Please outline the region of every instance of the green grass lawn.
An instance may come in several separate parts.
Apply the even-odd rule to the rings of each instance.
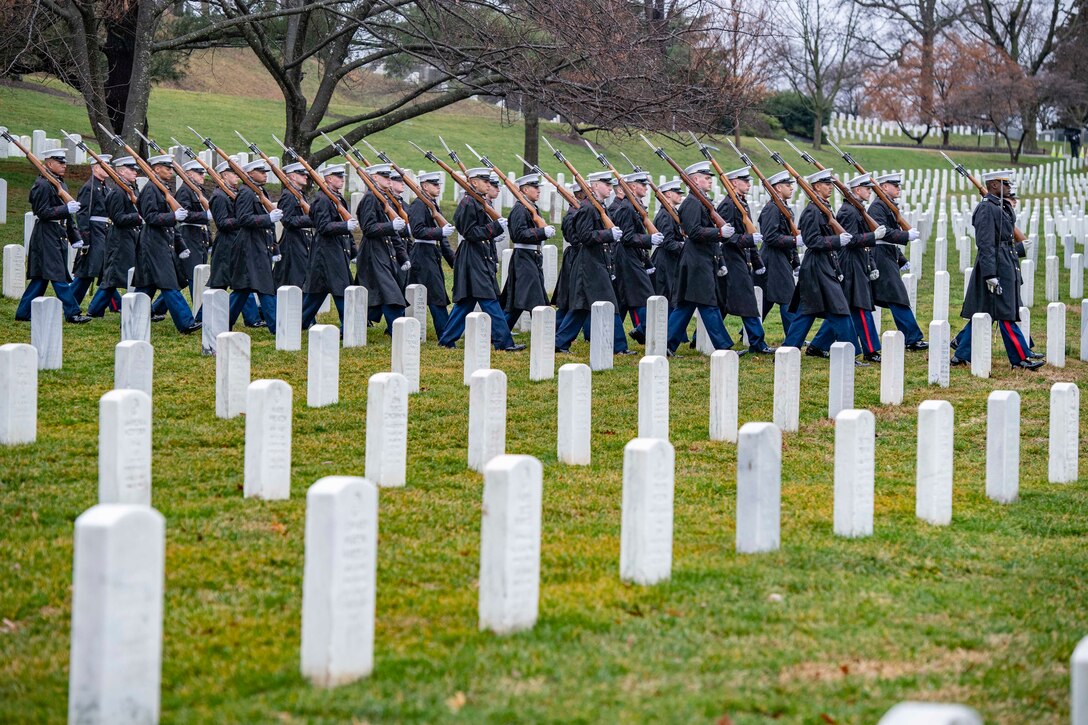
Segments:
[[[774,554],[735,555],[735,445],[708,441],[709,360],[686,349],[671,362],[671,434],[677,454],[673,577],[669,583],[645,589],[618,581],[622,450],[637,428],[637,356],[616,358],[616,370],[594,374],[593,466],[568,468],[555,460],[556,381],[528,383],[528,353],[493,353],[493,364],[509,375],[507,451],[538,456],[544,464],[541,618],[534,630],[506,638],[476,631],[481,477],[466,468],[467,389],[461,383],[462,352],[423,346],[421,393],[410,400],[407,488],[381,491],[375,672],[369,679],[330,691],[313,690],[298,674],[305,489],[320,477],[364,471],[366,380],[389,367],[390,343],[379,328],[371,329],[368,347],[342,351],[339,405],[314,411],[305,407],[306,353],[278,352],[264,331],[253,334],[252,378],[283,378],[295,388],[293,498],[275,503],[242,499],[244,420],[214,417],[214,359],[199,356],[199,338],[178,336],[168,321],[155,325],[154,506],[166,516],[167,536],[162,706],[164,722],[625,721],[839,722],[871,723],[898,700],[916,699],[970,703],[991,723],[1068,721],[1068,657],[1088,628],[1085,578],[1086,486],[1047,484],[1048,399],[1052,382],[1079,380],[1079,304],[1067,308],[1069,367],[1030,374],[1010,371],[995,338],[993,379],[980,381],[958,367],[949,390],[926,386],[926,354],[907,353],[903,406],[879,406],[879,367],[857,369],[856,403],[877,415],[876,533],[869,539],[845,540],[832,536],[833,426],[826,420],[827,362],[804,358],[800,431],[783,438],[782,549]],[[66,328],[64,369],[40,373],[38,443],[0,450],[0,623],[0,722],[57,722],[66,718],[73,520],[96,501],[97,400],[111,388],[117,317]],[[953,525],[933,528],[914,519],[916,408],[926,399],[948,399],[956,409]],[[1006,507],[984,496],[986,397],[994,389],[1016,389],[1022,396],[1021,500]],[[741,360],[740,421],[771,419],[774,362],[746,356]],[[0,244],[20,243],[29,175],[20,162],[0,162],[0,175],[10,180],[9,224],[0,227]],[[484,131],[461,127],[452,113],[390,131],[390,148],[417,133],[477,140]],[[156,92],[151,121],[176,133],[192,117],[219,134],[227,119],[182,111]],[[13,322],[14,300],[0,300],[0,342],[29,342],[29,325]],[[871,154],[897,166],[921,165],[937,154],[883,148]],[[498,155],[517,148],[519,131],[490,124],[485,138]],[[919,289],[919,320],[931,318],[932,253]],[[1037,349],[1045,342],[1042,270],[1032,316]],[[278,115],[254,111],[253,123],[277,131]],[[2,116],[39,117],[4,98]],[[774,312],[767,328],[772,345],[783,338]],[[588,345],[578,342],[575,357],[557,360],[588,362]],[[951,299],[962,298],[962,275],[953,272]]]

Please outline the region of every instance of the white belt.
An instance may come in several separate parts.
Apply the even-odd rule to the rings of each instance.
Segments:
[[[438,242],[434,240],[415,239],[414,244],[428,245],[437,246]]]
[[[881,240],[877,240],[876,243],[878,245],[883,245],[895,247],[902,246],[892,242],[889,242]]]
[[[99,216],[92,216],[88,218],[90,222],[106,223],[108,224],[113,222],[109,217]]]
[[[516,243],[512,245],[512,249],[518,249],[539,252],[541,251],[541,247],[542,246],[538,245]]]
[[[208,225],[204,223],[196,223],[180,222],[177,226],[200,227],[202,228]]]

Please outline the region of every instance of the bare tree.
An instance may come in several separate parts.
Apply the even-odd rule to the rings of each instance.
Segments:
[[[910,96],[916,106],[915,115],[926,128],[920,137],[913,136],[902,122],[899,124],[906,135],[921,144],[930,131],[935,117],[936,67],[936,46],[941,33],[955,21],[960,8],[942,0],[852,0],[858,5],[893,23],[885,34],[887,42],[875,45],[877,49],[888,47],[895,49],[890,55],[890,60],[902,64],[906,61],[914,70],[910,91],[903,90],[904,95]],[[907,27],[911,30],[910,34],[903,32]],[[947,129],[944,140],[947,146]],[[901,81],[900,87],[906,84]]]
[[[1046,63],[1062,40],[1075,30],[1076,24],[1069,22],[1072,18],[1068,3],[1063,0],[974,0],[964,11],[964,27],[977,36],[987,41],[1021,69],[1025,78],[1035,79],[1043,72]],[[1019,114],[1024,136],[1022,147],[1029,152],[1037,150],[1037,136],[1036,125],[1041,109],[1041,103],[1034,94],[1018,94],[1021,100]]]
[[[788,35],[783,41],[782,52],[787,82],[800,94],[815,117],[813,127],[813,148],[818,150],[822,143],[822,125],[833,107],[847,74],[847,61],[861,42],[858,27],[859,6],[853,4],[840,6],[818,0],[790,0],[783,6],[782,21]]]

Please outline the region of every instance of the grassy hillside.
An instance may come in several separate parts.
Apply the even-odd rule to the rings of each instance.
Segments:
[[[507,451],[540,457],[545,479],[540,622],[532,631],[504,638],[476,631],[482,477],[465,469],[468,393],[461,380],[462,352],[423,345],[422,392],[410,401],[407,488],[381,492],[375,672],[369,679],[330,691],[314,690],[298,675],[305,491],[318,477],[364,471],[366,380],[390,367],[390,344],[381,327],[370,329],[368,347],[341,352],[340,404],[319,410],[306,408],[306,352],[279,352],[266,332],[253,330],[252,378],[281,378],[295,389],[292,499],[274,503],[242,499],[244,420],[214,418],[215,359],[199,356],[199,339],[176,335],[168,321],[152,326],[155,351],[153,502],[167,523],[162,719],[170,723],[592,721],[872,723],[895,702],[908,699],[967,702],[992,723],[1068,722],[1069,655],[1088,628],[1085,579],[1088,496],[1084,476],[1073,486],[1047,484],[1048,399],[1052,382],[1083,380],[1088,366],[1077,360],[1080,302],[1067,299],[1068,367],[1031,374],[1010,371],[995,337],[993,378],[983,381],[956,367],[949,390],[926,386],[926,354],[907,353],[903,406],[879,405],[880,367],[856,370],[856,406],[872,409],[877,420],[875,536],[849,541],[832,536],[834,428],[826,419],[828,367],[823,360],[802,360],[801,431],[783,437],[782,549],[766,555],[735,555],[736,447],[708,440],[708,359],[684,348],[670,363],[671,439],[676,449],[674,564],[671,582],[643,589],[618,580],[623,445],[637,433],[637,356],[616,358],[616,370],[593,374],[593,465],[581,469],[556,461],[556,381],[528,383],[528,353],[492,353],[492,364],[509,375]],[[96,502],[98,398],[112,387],[117,317],[65,328],[64,369],[40,373],[38,443],[0,451],[0,722],[63,722],[66,712],[74,518]],[[151,127],[158,138],[181,134],[188,123],[229,143],[235,127],[260,140],[280,131],[278,103],[158,89],[152,98]],[[926,399],[948,399],[956,409],[953,525],[932,527],[914,518],[917,406]],[[1002,507],[985,498],[986,397],[993,389],[1017,389],[1022,397],[1020,502]],[[407,158],[407,140],[467,140],[512,163],[521,132],[483,115],[479,105],[430,116],[379,135],[393,153]],[[39,92],[0,87],[0,125],[88,131],[81,105]],[[767,420],[772,416],[773,362],[768,357],[741,358],[740,422]],[[0,244],[21,243],[30,167],[0,160],[0,175],[9,181],[9,224],[0,226]],[[864,148],[858,159],[870,166],[940,166],[935,152]],[[15,301],[0,299],[0,342],[29,342],[29,324],[13,322]],[[924,328],[932,315],[932,254],[923,273],[918,314]],[[1032,317],[1037,350],[1046,343],[1042,269]],[[629,139],[603,144],[649,163],[651,154]],[[580,342],[559,362],[588,362],[588,345]],[[783,339],[776,312],[768,318],[768,342]],[[593,169],[587,151],[568,145],[580,168]],[[962,275],[952,274],[951,300],[962,299]],[[684,164],[697,160],[693,149],[676,149]],[[1000,163],[1000,156],[978,156],[972,164]]]
[[[240,97],[220,93],[158,88],[152,94],[149,113],[150,134],[164,145],[172,135],[186,143],[199,142],[186,127],[192,126],[232,152],[244,150],[234,133],[236,129],[271,155],[277,148],[270,135],[283,135],[283,101],[260,97]],[[509,125],[498,107],[468,100],[438,113],[403,122],[368,139],[407,168],[430,168],[431,164],[409,145],[410,140],[425,148],[441,151],[438,136],[444,137],[471,166],[471,155],[463,145],[466,141],[507,170],[521,168],[514,154],[523,150],[524,131],[520,121]],[[59,138],[61,128],[90,136],[91,131],[81,100],[56,83],[43,83],[38,90],[0,86],[0,124],[25,134],[38,127]],[[857,147],[857,160],[868,169],[907,168],[943,168],[948,166],[935,149]],[[628,169],[619,152],[625,152],[636,162],[656,174],[674,173],[635,135],[594,135],[591,139],[621,171]],[[557,124],[541,123],[542,130],[584,175],[602,168],[580,141],[567,135],[569,128]],[[1001,153],[957,153],[957,158],[974,167],[1008,165],[1007,156]],[[702,159],[697,149],[668,139],[660,139],[669,153],[683,166]],[[744,139],[742,146],[767,175],[779,169],[752,139]],[[764,139],[771,148],[780,152],[803,174],[811,170],[781,140]],[[741,164],[722,138],[718,157],[724,168],[735,168]],[[814,154],[823,165],[842,168],[845,163],[829,148]],[[368,106],[340,101],[329,108],[332,114],[356,113]],[[541,165],[553,175],[565,169],[542,148]],[[1045,162],[1047,157],[1023,157],[1025,165]],[[320,139],[314,149],[325,146]]]

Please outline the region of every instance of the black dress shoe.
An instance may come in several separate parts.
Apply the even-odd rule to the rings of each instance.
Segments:
[[[855,360],[855,367],[869,367],[871,363],[861,360]]]
[[[439,346],[448,349],[452,349],[450,350],[456,349],[456,343],[448,345],[446,345],[439,343]]]
[[[950,349],[954,350],[958,348],[958,339],[954,337],[950,342],[949,345]]]
[[[750,350],[751,352],[760,354],[769,355],[774,355],[777,348],[768,346],[764,347],[764,348],[756,350]]]
[[[805,351],[805,355],[819,358],[830,359],[830,352],[822,350],[815,348],[810,345]]]
[[[749,350],[745,349],[737,351],[735,351],[739,358],[740,357],[748,354]]]
[[[872,353],[864,356],[864,359],[869,362],[875,363],[879,363],[883,360],[880,353]]]
[[[1013,369],[1036,370],[1046,364],[1043,360],[1036,360],[1026,359],[1028,360],[1023,360],[1016,365],[1012,365]]]
[[[194,322],[186,329],[179,331],[183,334],[188,335],[200,330],[202,327],[202,322]]]
[[[17,317],[19,316],[15,317],[15,320],[21,322],[29,322],[31,321],[29,317]]]
[[[1032,351],[1028,353],[1028,358],[1036,360],[1045,360],[1046,355],[1042,353]]]
[[[83,324],[91,322],[92,318],[81,313],[72,316],[66,319],[67,322],[73,324]]]
[[[260,320],[255,323],[250,324],[245,322],[244,326],[248,328],[260,328],[268,326],[264,320]]]
[[[957,357],[953,356],[950,361],[950,366],[960,366],[969,365],[969,361],[961,359]]]
[[[503,351],[510,352],[514,352],[521,351],[526,349],[526,345],[522,344],[515,344],[510,346],[502,349]]]
[[[561,348],[556,348],[555,351],[556,354],[573,355],[572,351],[568,347],[567,349]]]
[[[923,340],[905,346],[905,349],[911,351],[918,351],[925,350],[929,348],[929,344]]]
[[[629,336],[635,341],[643,346],[645,343],[645,334],[643,330],[634,329],[629,332]]]
[[[690,340],[689,344],[689,348],[692,349],[696,349],[696,340],[694,337]]]
[[[613,353],[616,355],[636,355],[640,354],[636,351],[628,349],[620,351]]]
[[[150,318],[151,322],[158,322],[162,321],[166,318],[166,314],[153,314]]]

